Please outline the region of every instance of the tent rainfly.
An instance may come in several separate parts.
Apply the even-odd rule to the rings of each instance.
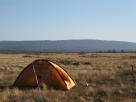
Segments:
[[[52,62],[47,60],[41,59],[40,60],[36,60],[27,66],[20,74],[17,78],[16,81],[15,81],[13,86],[21,88],[34,87],[38,87],[43,84],[47,84],[45,85],[49,88],[52,88],[62,90],[68,90],[72,89],[75,85],[75,84],[74,80],[71,77],[63,68]]]

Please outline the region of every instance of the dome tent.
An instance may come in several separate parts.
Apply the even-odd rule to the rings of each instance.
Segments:
[[[47,87],[50,88],[58,89],[63,90],[69,90],[75,86],[75,82],[74,81],[71,77],[63,68],[52,62],[47,60],[41,59],[37,60],[36,60],[30,64],[25,68],[24,69],[17,78],[16,81],[15,81],[13,86],[21,88],[30,87],[38,87],[42,84],[46,84]]]

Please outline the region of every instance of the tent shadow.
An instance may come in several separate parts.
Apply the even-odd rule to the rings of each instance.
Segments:
[[[39,89],[43,89],[41,88],[36,87],[38,86],[34,86],[32,87],[33,86],[28,86],[18,87],[11,85],[0,85],[0,90],[11,89],[17,89],[15,88],[22,90],[26,90]]]
[[[14,86],[4,85],[0,85],[0,89],[2,90],[7,89],[12,89],[13,87]]]
[[[18,89],[23,91],[24,89],[24,91],[27,90],[50,90],[63,91],[69,91],[67,90],[62,89],[51,87],[47,87],[46,85],[36,86],[27,86],[29,85],[25,86],[21,86],[7,85],[0,85],[0,90],[11,89],[11,90],[14,89]]]

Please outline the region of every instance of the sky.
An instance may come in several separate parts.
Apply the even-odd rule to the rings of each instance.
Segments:
[[[136,42],[136,0],[0,0],[0,41],[9,40],[18,40],[16,41],[24,40],[58,40],[79,39],[90,39],[111,40],[135,42]]]

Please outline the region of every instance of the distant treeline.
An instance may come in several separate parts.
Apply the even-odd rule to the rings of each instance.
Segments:
[[[127,51],[123,50],[119,51],[113,50],[106,50],[108,51],[104,50],[106,51],[100,51],[86,52],[46,52],[32,51],[0,51],[0,53],[11,54],[16,54],[27,53],[30,54],[28,53],[32,54],[36,54],[47,53],[77,53],[81,54],[90,53],[136,53],[136,51]]]

